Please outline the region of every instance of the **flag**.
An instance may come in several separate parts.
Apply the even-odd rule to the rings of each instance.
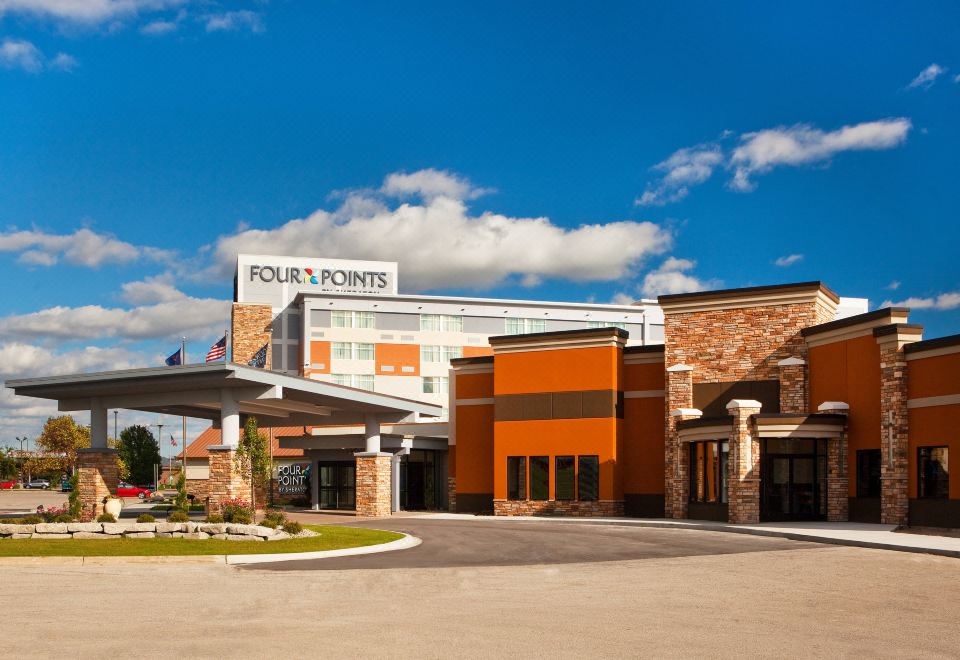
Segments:
[[[165,363],[168,367],[169,366],[183,365],[183,348],[181,347],[173,354],[166,358]]]
[[[248,365],[258,368],[265,368],[267,355],[268,344],[266,344],[260,349],[259,349],[252,359],[248,363]]]
[[[178,446],[178,444],[173,435],[171,433],[170,440],[171,446],[176,447]]]
[[[226,335],[220,339],[216,342],[209,350],[206,356],[206,362],[210,362],[226,358]]]

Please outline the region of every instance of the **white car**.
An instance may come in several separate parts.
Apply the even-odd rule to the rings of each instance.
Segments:
[[[24,487],[28,489],[49,489],[51,485],[49,481],[42,479],[35,479],[26,483]]]

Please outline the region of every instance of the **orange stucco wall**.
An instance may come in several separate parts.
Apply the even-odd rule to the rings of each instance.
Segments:
[[[808,352],[809,394],[809,409],[815,412],[820,404],[826,401],[841,401],[849,404],[848,430],[849,446],[848,456],[849,492],[852,497],[856,495],[856,451],[860,449],[881,449],[880,366],[880,349],[874,336],[866,336],[810,348]]]
[[[651,397],[647,398],[627,398],[624,402],[624,428],[620,458],[620,464],[623,477],[623,492],[630,494],[662,494],[664,490],[664,397]],[[664,363],[624,365],[624,392],[663,390],[665,385]]]
[[[909,457],[911,465],[909,472],[909,498],[917,497],[917,449],[924,446],[949,446],[948,469],[950,474],[949,495],[950,499],[960,499],[960,447],[960,404],[952,404],[909,409]],[[960,394],[960,354],[951,354],[908,361],[908,399]]]
[[[493,372],[488,373],[458,374],[456,377],[456,397],[459,399],[467,399],[488,398],[493,396]]]
[[[467,358],[472,357],[490,356],[493,355],[492,348],[488,346],[484,347],[472,346],[465,346],[463,349],[463,357]]]
[[[960,394],[960,353],[950,354],[908,361],[908,397],[912,399],[956,394]]]
[[[310,341],[310,365],[304,368],[304,375],[308,376],[312,373],[330,374],[331,348],[331,343],[327,341]],[[311,365],[316,364],[323,364],[323,368],[316,368]]]
[[[624,366],[624,374],[623,387],[624,391],[664,390],[665,386],[665,370],[663,361],[658,363],[640,364],[629,364]]]
[[[456,440],[455,461],[456,493],[489,494],[493,492],[493,475],[494,471],[493,460],[493,404],[481,405],[458,406],[456,413]]]
[[[420,372],[420,346],[416,344],[377,343],[375,347],[375,363],[376,373],[386,375],[418,376]],[[392,367],[392,371],[384,371],[383,366]],[[404,367],[409,368],[405,372]]]
[[[621,431],[622,422],[614,418],[590,418],[584,419],[496,422],[496,437],[494,445],[494,486],[493,491],[495,499],[506,499],[506,464],[508,456],[550,456],[550,499],[554,498],[554,457],[559,456],[598,455],[600,469],[600,500],[622,499],[623,492],[621,471],[616,465],[618,459],[617,438]]]
[[[571,349],[498,354],[495,358],[494,382],[496,395],[508,394],[589,390],[622,389],[621,350],[613,347],[596,347],[594,348]]]

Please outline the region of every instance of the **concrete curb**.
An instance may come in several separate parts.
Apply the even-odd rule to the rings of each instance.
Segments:
[[[952,558],[960,558],[960,550],[855,539],[801,532],[787,531],[709,522],[701,523],[688,521],[674,522],[625,518],[619,519],[561,518],[557,517],[523,516],[498,517],[492,516],[476,516],[468,514],[445,514],[441,513],[423,517],[438,519],[464,519],[512,522],[548,522],[570,524],[581,524],[615,526],[629,526],[681,530],[694,530],[771,537],[825,544],[941,556]]]
[[[408,549],[418,546],[423,542],[420,538],[404,534],[403,538],[387,543],[334,550],[309,552],[236,555],[176,555],[154,556],[28,556],[0,557],[0,566],[99,566],[131,564],[206,564],[235,565],[307,560],[370,554]]]

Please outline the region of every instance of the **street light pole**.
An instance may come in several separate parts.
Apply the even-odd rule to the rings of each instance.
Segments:
[[[114,412],[115,421],[114,426],[114,439],[116,442],[119,438],[118,437],[118,430],[117,432],[118,425],[118,413],[119,411],[115,409],[113,412]]]
[[[162,449],[163,445],[162,440],[162,429],[164,425],[163,423],[158,423],[158,443],[160,448],[161,454],[161,470],[162,468]]]

